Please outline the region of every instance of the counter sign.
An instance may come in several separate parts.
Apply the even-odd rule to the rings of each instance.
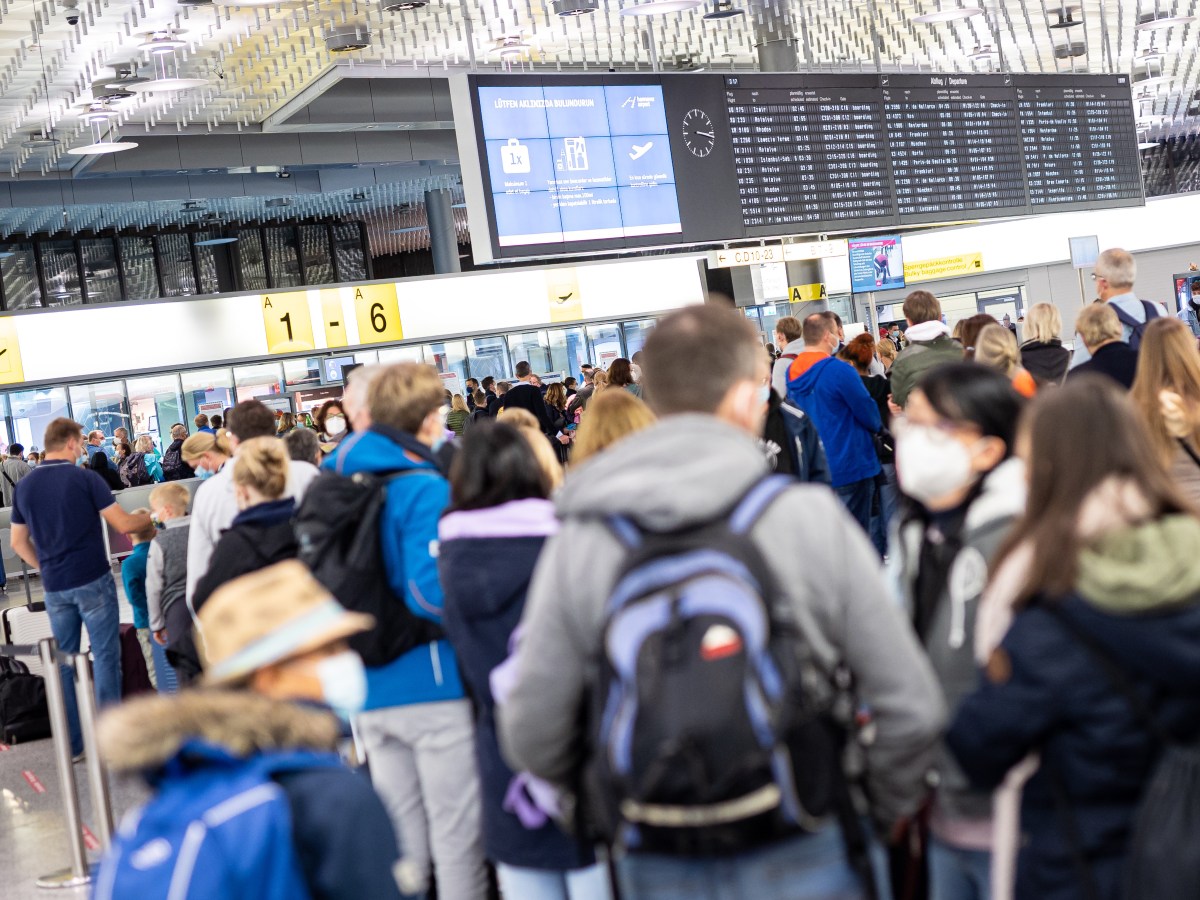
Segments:
[[[15,384],[24,381],[23,365],[16,327],[16,323],[14,319],[8,317],[0,319],[0,384]]]
[[[395,286],[391,284],[368,285],[354,289],[354,302],[360,343],[392,342],[403,339],[403,335]]]
[[[268,353],[284,353],[311,350],[315,347],[310,310],[306,291],[261,295],[261,306],[264,323]]]

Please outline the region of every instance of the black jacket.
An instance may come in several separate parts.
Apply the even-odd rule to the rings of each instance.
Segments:
[[[1062,384],[1070,363],[1070,351],[1063,347],[1060,340],[1054,339],[1048,342],[1036,341],[1028,341],[1020,346],[1021,364],[1033,377],[1039,387],[1049,384]]]
[[[499,408],[504,409],[518,408],[527,410],[535,416],[543,433],[552,435],[556,433],[546,404],[540,390],[531,384],[525,383],[517,383],[499,400]]]
[[[188,479],[195,477],[194,469],[183,460],[181,450],[184,439],[175,439],[168,447],[164,453],[162,461],[162,468],[165,481]]]
[[[1122,341],[1114,341],[1113,343],[1100,347],[1092,356],[1091,360],[1076,367],[1069,372],[1068,377],[1076,377],[1087,372],[1102,374],[1112,379],[1127,389],[1131,389],[1136,373],[1138,353]]]
[[[295,512],[295,501],[289,498],[257,505],[240,512],[229,528],[223,532],[213,550],[208,569],[198,582],[193,597],[193,610],[198,613],[206,601],[217,588],[236,578],[285,560],[295,558],[298,548],[292,522]]]
[[[123,490],[125,486],[121,479],[119,471],[111,462],[103,450],[97,450],[89,455],[89,467],[103,478],[109,488],[115,491]]]

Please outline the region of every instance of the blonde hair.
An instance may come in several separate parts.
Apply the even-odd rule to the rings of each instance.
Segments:
[[[1076,319],[1075,330],[1088,348],[1092,348],[1113,340],[1120,340],[1123,336],[1123,328],[1115,310],[1106,303],[1093,303],[1082,310]]]
[[[211,451],[229,457],[232,453],[229,443],[224,436],[219,436],[205,432],[199,432],[186,439],[180,449],[181,455],[185,462],[190,463],[201,458],[204,454]]]
[[[1015,337],[1009,329],[997,324],[988,324],[981,330],[975,344],[974,362],[997,371],[1010,378],[1015,374],[1019,366],[1019,351]]]
[[[876,352],[881,359],[886,358],[895,361],[897,354],[894,344],[889,340],[883,340],[876,343]]]
[[[145,453],[153,451],[154,447],[152,439],[149,435],[142,435],[136,439],[134,446],[134,451]]]
[[[594,394],[600,393],[604,388],[608,386],[609,380],[608,375],[604,370],[597,369],[593,371]]]
[[[140,544],[148,542],[154,539],[156,532],[156,527],[152,523],[141,530],[131,532],[130,536],[135,544]],[[151,515],[151,510],[144,508],[133,509],[130,514],[136,516],[142,515],[147,516]]]
[[[592,398],[589,402],[580,422],[572,456],[572,463],[580,463],[617,443],[624,438],[648,427],[656,421],[655,415],[645,403],[628,391],[614,390]]]
[[[451,402],[451,407],[452,411],[469,412],[463,395],[457,393],[453,395]]]
[[[150,493],[148,499],[150,506],[169,507],[181,516],[187,514],[190,501],[190,493],[185,486],[177,482],[166,482],[155,487]]]
[[[444,399],[444,389],[436,369],[430,365],[408,362],[388,366],[370,382],[368,390],[368,407],[372,421],[414,435],[420,430],[427,416],[442,407]]]
[[[549,483],[551,492],[561,485],[563,478],[563,470],[552,447],[534,415],[525,409],[515,408],[505,408],[498,412],[496,419],[516,428],[526,440],[532,452]]]
[[[269,500],[281,499],[286,492],[290,460],[284,442],[274,437],[258,437],[240,444],[234,463],[233,474],[233,484],[252,488]]]
[[[1060,338],[1062,327],[1062,321],[1061,316],[1057,308],[1051,304],[1042,302],[1034,305],[1028,311],[1024,324],[1024,334],[1026,341],[1048,342]]]
[[[1179,448],[1174,437],[1168,430],[1162,412],[1160,393],[1167,390],[1179,396],[1197,424],[1186,440],[1195,449],[1200,449],[1200,386],[1200,356],[1195,339],[1186,325],[1175,318],[1159,317],[1148,324],[1143,334],[1139,352],[1135,378],[1130,396],[1141,417],[1147,424],[1150,438],[1165,464],[1169,465]]]

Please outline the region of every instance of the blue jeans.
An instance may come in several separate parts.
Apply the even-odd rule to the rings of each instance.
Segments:
[[[607,867],[599,863],[585,869],[566,871],[523,868],[497,863],[496,868],[497,876],[503,898],[519,900],[610,900],[611,895]]]
[[[866,896],[859,878],[847,861],[840,828],[831,826],[815,834],[785,840],[762,849],[732,857],[694,858],[632,853],[620,859],[617,865],[623,900],[859,900]],[[890,899],[884,855],[878,844],[871,847],[873,867],[880,900]]]
[[[871,516],[870,535],[873,543],[882,558],[887,556],[890,526],[898,507],[899,495],[895,465],[891,463],[881,465],[887,482],[879,487],[879,512]]]
[[[986,851],[962,849],[947,844],[931,835],[929,846],[930,900],[990,900],[991,854]]]
[[[871,512],[876,486],[874,476],[834,488],[836,493],[853,518],[858,522],[865,533],[870,534],[870,526]]]
[[[121,698],[121,665],[117,595],[114,578],[106,572],[100,579],[80,587],[62,591],[46,592],[44,597],[53,635],[60,649],[64,652],[79,653],[81,639],[81,626],[87,625],[94,662],[94,679],[97,704],[101,707],[118,704]],[[65,666],[61,666],[72,753],[78,755],[83,749],[74,684],[74,673]]]

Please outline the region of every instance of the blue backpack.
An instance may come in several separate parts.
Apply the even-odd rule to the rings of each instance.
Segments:
[[[279,773],[342,765],[334,754],[303,751],[264,753],[243,760],[209,744],[191,743],[171,763],[152,800],[126,818],[99,866],[93,900],[213,900],[306,900],[311,896],[293,843],[292,816],[286,793],[272,778]]]
[[[625,517],[611,517],[608,524],[627,550],[627,561],[609,597],[592,712],[590,758],[585,774],[589,817],[604,841],[631,849],[688,856],[737,854],[788,835],[820,827],[821,817],[847,807],[849,793],[840,761],[846,733],[832,715],[838,696],[831,679],[818,669],[769,568],[748,534],[761,515],[795,481],[785,476],[771,476],[757,483],[721,520],[672,533],[648,533]]]

